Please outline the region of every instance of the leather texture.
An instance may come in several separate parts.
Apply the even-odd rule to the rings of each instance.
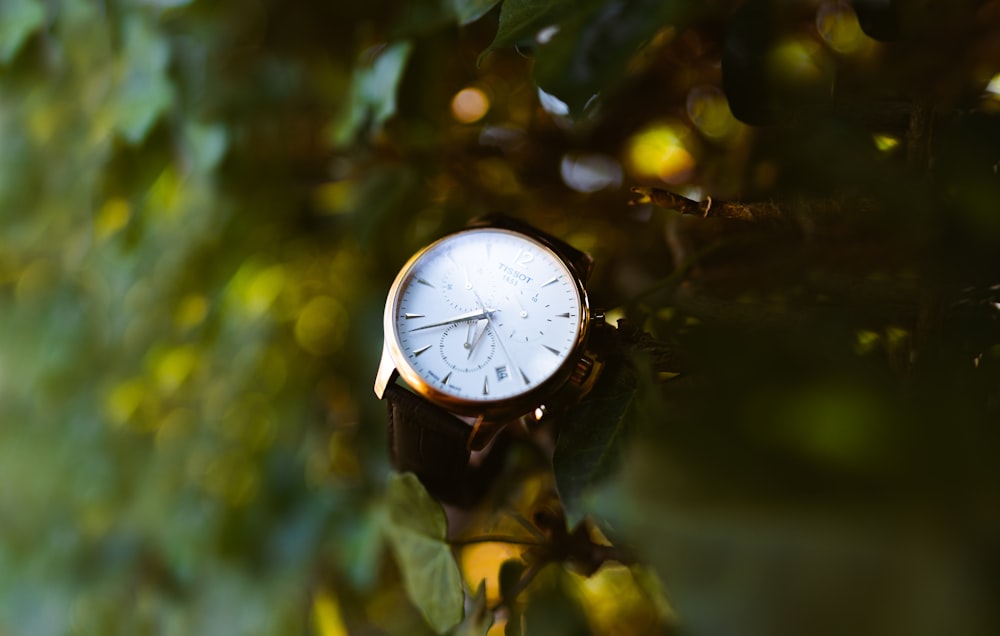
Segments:
[[[388,439],[390,455],[395,468],[401,472],[413,472],[433,496],[442,502],[464,507],[470,506],[480,499],[488,488],[493,477],[502,467],[507,440],[497,439],[480,465],[470,465],[469,441],[472,431],[472,426],[397,384],[389,384],[384,395],[388,410]]]

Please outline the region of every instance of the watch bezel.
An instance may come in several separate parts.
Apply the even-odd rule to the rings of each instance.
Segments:
[[[573,371],[584,352],[590,324],[590,306],[584,283],[573,265],[546,241],[527,232],[499,227],[481,226],[460,230],[441,237],[413,254],[401,268],[389,290],[383,314],[383,366],[387,357],[398,374],[412,390],[429,401],[453,413],[468,416],[482,416],[488,419],[515,417],[529,413],[546,402],[545,397],[552,395],[568,382]],[[427,253],[442,243],[453,240],[460,235],[484,232],[509,234],[528,241],[549,254],[566,268],[572,278],[580,306],[580,316],[575,341],[569,353],[549,377],[524,393],[509,397],[492,400],[471,400],[443,392],[426,381],[411,365],[402,351],[398,336],[395,317],[401,286],[417,262]],[[380,395],[388,377],[376,381],[376,393]]]

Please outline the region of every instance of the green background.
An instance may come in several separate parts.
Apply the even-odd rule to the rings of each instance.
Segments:
[[[991,634],[1000,629],[995,600],[1000,594],[1000,182],[1000,3],[993,1],[569,0],[373,0],[362,2],[287,0],[0,0],[0,634],[416,634],[430,629],[404,590],[395,556],[386,548],[385,410],[371,391],[380,351],[382,302],[394,275],[414,250],[484,212],[513,213],[595,255],[591,302],[651,334],[635,356],[640,388],[623,418],[614,408],[586,419],[607,465],[568,436],[561,471],[583,475],[570,509],[634,551],[647,567],[625,570],[642,588],[603,586],[617,634]],[[582,579],[558,572],[525,593],[527,634],[608,632],[574,591]],[[470,86],[487,99],[481,116],[465,122],[453,112],[452,98]]]

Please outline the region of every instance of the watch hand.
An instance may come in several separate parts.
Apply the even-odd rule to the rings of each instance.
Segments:
[[[521,318],[526,318],[528,314],[526,310],[522,304],[516,296],[512,300],[508,295],[506,298],[513,301],[519,308],[519,314]]]
[[[478,310],[458,315],[442,321],[420,326],[412,329],[410,331],[416,331],[471,320],[476,320],[484,318],[488,313],[485,309]]]
[[[474,345],[473,343],[474,335],[477,324],[476,322],[470,321],[469,324],[466,340],[463,346],[466,349],[471,349]]]
[[[474,326],[478,330],[480,324],[483,323],[482,328],[478,333],[470,347],[468,352],[467,359],[470,359],[478,344],[482,340],[489,322],[486,318],[475,323],[470,323],[470,326]]]
[[[516,376],[520,376],[527,385],[528,379],[520,370],[514,359],[508,352],[501,336],[494,323],[492,316],[495,310],[491,311],[486,310],[484,304],[476,291],[472,290],[477,302],[484,313],[489,327],[493,330],[494,336],[499,344],[502,351],[508,362],[514,371]]]

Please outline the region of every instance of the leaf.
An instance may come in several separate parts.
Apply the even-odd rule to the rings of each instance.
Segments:
[[[629,3],[611,1],[582,3],[573,13],[566,12],[555,33],[535,50],[535,80],[542,89],[566,103],[571,115],[579,116],[596,95],[606,96],[614,92],[627,77],[628,63],[657,32],[670,25],[682,28],[704,10],[701,4],[690,0],[637,0]]]
[[[190,122],[184,127],[183,134],[184,146],[187,152],[191,166],[197,173],[206,173],[211,172],[225,155],[229,142],[229,136],[226,127],[221,124],[203,124],[195,122]]]
[[[486,636],[494,622],[494,614],[489,608],[487,601],[485,581],[482,581],[476,593],[471,600],[471,607],[465,619],[451,634],[451,636]]]
[[[138,18],[131,18],[125,22],[125,45],[119,61],[122,67],[117,88],[117,115],[115,123],[116,130],[132,144],[140,143],[158,119],[166,112],[173,102],[174,90],[167,74],[170,52],[168,43],[162,35],[154,31],[147,22]]]
[[[37,0],[0,0],[0,63],[10,62],[15,56],[25,41],[45,22],[45,9],[42,3]]]
[[[402,41],[386,46],[377,52],[368,66],[357,68],[351,85],[351,91],[345,111],[333,128],[332,140],[335,145],[347,145],[364,127],[376,132],[396,111],[397,89],[412,50],[412,44],[408,41]]]
[[[410,598],[419,609],[431,627],[439,633],[444,633],[462,620],[464,597],[461,575],[450,546],[446,541],[447,521],[442,508],[427,492],[414,474],[393,474],[388,484],[388,515],[386,532],[401,569],[405,588]]]
[[[617,470],[620,463],[626,413],[633,401],[636,391],[636,372],[628,362],[622,359],[611,359],[607,364],[597,384],[587,398],[568,411],[563,420],[553,459],[553,467],[557,486],[571,526],[577,524],[584,515],[580,505],[583,493]]]
[[[505,0],[501,7],[497,33],[488,50],[509,46],[533,40],[541,29],[563,22],[570,16],[579,11],[580,6],[592,1],[580,2],[576,0]]]
[[[461,24],[464,25],[474,22],[491,10],[501,0],[451,0],[455,14]]]
[[[800,119],[805,115],[824,111],[831,104],[835,70],[832,60],[826,50],[812,45],[810,41],[796,36],[798,28],[798,4],[787,0],[748,0],[736,10],[728,27],[722,61],[723,88],[734,116],[746,124],[761,125]]]

